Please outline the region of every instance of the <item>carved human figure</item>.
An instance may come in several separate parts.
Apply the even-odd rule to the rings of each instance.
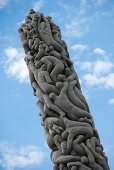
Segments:
[[[36,13],[32,8],[31,10],[30,8],[29,13],[27,16],[31,18],[32,20],[33,18]]]
[[[77,143],[77,139],[74,139],[73,142],[72,150],[78,155],[81,156],[86,156],[86,153],[82,146],[81,147],[80,143]]]
[[[102,156],[100,152],[96,152],[92,147],[89,141],[91,140],[89,138],[86,142],[86,144],[89,149],[93,155],[96,161],[103,169],[104,170],[109,170],[109,169],[106,159]],[[99,149],[99,151],[100,151],[100,150]]]
[[[103,170],[103,169],[100,165],[95,162],[95,158],[94,157],[90,151],[85,145],[84,143],[81,143],[81,146],[85,149],[88,159],[89,166],[93,169],[91,170],[97,170],[95,169],[99,170]]]
[[[84,117],[91,118],[91,115],[87,112],[86,111],[79,108],[72,104],[68,98],[66,92],[67,94],[68,86],[68,82],[65,82],[63,87],[60,92],[59,96],[58,96],[54,93],[52,93],[49,95],[52,100],[53,100],[54,104],[61,108],[66,114],[67,116],[68,117],[73,120],[77,120],[81,117]]]
[[[56,51],[55,51],[53,46],[49,46],[49,53],[50,55],[55,57],[61,60],[62,56],[61,54]]]
[[[47,117],[45,121],[45,127],[47,127],[51,125],[51,130],[52,128],[55,132],[60,133],[61,133],[61,130],[62,132],[65,128],[65,124],[64,126],[63,120],[60,119],[55,117]]]
[[[39,60],[43,57],[47,55],[49,54],[45,52],[49,51],[48,50],[48,46],[47,48],[46,44],[44,44],[41,40],[39,43],[38,54],[36,56],[36,60]]]
[[[41,17],[43,21],[44,19],[44,21],[40,23],[40,27],[38,27],[38,31],[42,40],[49,46],[53,46],[55,50],[59,52],[63,55],[65,56],[66,55],[66,51],[65,50],[59,43],[54,40],[52,34],[50,26],[48,19],[47,19],[42,15],[43,16]]]
[[[56,160],[56,161],[59,165],[60,163],[67,164],[69,162],[76,162],[81,160],[81,157],[80,156],[66,155],[61,154]]]
[[[56,30],[53,29],[52,32],[53,39],[61,45],[62,45],[62,43],[59,37],[59,34],[58,29]]]
[[[42,121],[44,121],[47,116],[54,117],[59,117],[60,115],[60,114],[54,111],[49,109],[46,104],[47,103],[44,103],[39,100],[36,104],[37,104],[37,105],[40,109],[40,116],[42,116]]]
[[[26,55],[29,50],[30,52],[30,49],[28,45],[28,42],[26,34],[24,33],[22,28],[19,28],[18,31],[19,33],[19,37],[23,47],[24,47],[24,48]]]
[[[58,74],[62,73],[64,69],[64,65],[63,64],[60,60],[53,56],[46,56],[42,58],[41,61],[43,63],[47,65],[47,69],[49,73],[50,71],[50,76],[51,78],[54,82],[55,84],[57,82],[57,78]]]
[[[61,44],[60,39],[61,41],[61,32],[59,27],[53,22],[51,17],[49,15],[47,18],[50,24],[50,26],[53,34],[53,31],[57,31],[57,35],[55,36],[58,36],[54,38],[55,40]]]
[[[92,128],[88,123],[84,122],[72,121],[68,119],[65,116],[64,121],[65,125],[66,123],[66,131],[63,132],[62,136],[63,138],[67,137],[67,152],[70,153],[73,146],[73,143],[74,137],[76,138],[75,143],[75,144],[80,142],[84,140],[85,139],[89,138],[93,136],[93,130]]]
[[[36,32],[38,32],[38,28],[37,30],[38,24],[38,14],[36,12],[32,17],[32,24],[35,31]]]
[[[43,126],[44,133],[46,140],[46,141],[48,145],[51,150],[57,150],[57,148],[53,139],[49,132],[49,129],[44,127]]]
[[[43,103],[44,103],[44,112],[49,115],[53,112],[50,113],[50,109],[52,111],[54,111],[60,115],[58,116],[63,116],[64,118],[65,113],[57,106],[53,104],[48,95],[49,94],[44,93],[38,86],[36,82],[34,82],[33,81],[32,86],[35,90],[35,93],[39,100],[40,101]]]
[[[68,87],[67,94],[68,98],[72,104],[86,111],[87,111],[87,109],[85,105],[76,95],[74,91],[74,87],[76,86],[77,82],[75,79],[74,81],[70,82]],[[64,85],[65,84],[61,82],[57,82],[56,84],[57,88],[62,88]]]
[[[36,56],[36,60],[40,60],[44,55],[45,51],[43,46],[44,45],[40,44],[38,50],[39,50],[37,55]]]
[[[90,113],[89,107],[85,98],[80,90],[75,86],[74,89],[74,91],[77,97],[86,105],[88,113],[89,111]]]
[[[74,167],[73,170],[77,170],[78,169],[79,170],[93,170],[87,166],[79,161],[75,161],[77,162],[70,162],[67,164],[68,168],[72,170],[72,167]],[[76,169],[74,168],[78,168]]]
[[[32,48],[37,51],[39,46],[39,42],[40,42],[39,38],[35,38],[34,43]]]
[[[61,134],[64,130],[65,127],[62,120],[59,119],[54,117],[48,117],[46,118],[44,124],[45,122],[45,127],[49,129],[49,132],[52,137],[53,137],[54,142],[59,150],[60,148],[61,150],[61,143],[63,140],[61,136]]]
[[[78,77],[72,66],[69,67],[71,68],[66,67],[68,68],[65,68],[65,73],[63,74],[59,74],[58,76],[58,80],[65,82],[69,82],[69,83],[75,80],[77,81],[76,86],[81,92],[81,89]]]
[[[25,56],[25,60],[28,66],[29,62],[29,61],[33,61],[34,57],[32,56],[30,51],[28,51],[26,57]]]
[[[47,73],[47,68],[45,64],[42,65],[40,69],[36,69],[36,68],[32,62],[30,64],[29,62],[29,67],[33,73],[36,81],[41,89],[47,94],[51,94],[49,93],[53,92],[57,94],[58,94],[58,91],[56,87],[54,86],[56,85],[52,85],[53,82],[52,81],[48,72]]]

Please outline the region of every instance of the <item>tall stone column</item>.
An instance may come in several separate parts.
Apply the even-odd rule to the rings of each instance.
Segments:
[[[37,104],[40,110],[39,114],[41,118],[41,123],[44,129],[44,133],[48,146],[52,150],[51,155],[51,159],[54,164],[53,170],[109,170],[108,162],[104,152],[103,151],[103,147],[100,142],[99,136],[94,124],[93,118],[91,114],[86,100],[81,91],[79,80],[69,56],[69,55],[65,41],[61,39],[61,32],[59,27],[53,22],[51,17],[44,17],[43,13],[35,12],[32,8],[26,17],[25,21],[18,30],[21,42],[26,54],[25,61],[28,68],[31,85],[34,91],[34,95],[38,97],[38,101]]]

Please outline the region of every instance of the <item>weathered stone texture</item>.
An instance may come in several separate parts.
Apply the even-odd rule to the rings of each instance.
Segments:
[[[34,95],[38,97],[38,101],[37,104],[40,109],[39,114],[41,118],[41,123],[44,129],[44,133],[48,146],[52,150],[51,155],[51,159],[54,164],[54,170],[109,170],[107,159],[103,151],[103,147],[100,142],[99,136],[94,124],[92,116],[90,113],[88,105],[86,100],[82,93],[78,77],[74,69],[73,64],[69,56],[66,43],[61,38],[61,32],[59,27],[52,21],[51,17],[44,17],[44,15],[31,9],[26,17],[25,21],[18,30],[21,42],[26,54],[25,61],[28,67],[31,85],[34,91]]]

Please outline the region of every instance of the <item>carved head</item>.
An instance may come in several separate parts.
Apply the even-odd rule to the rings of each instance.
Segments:
[[[18,30],[19,33],[23,32],[23,30],[24,29],[20,28]]]
[[[55,99],[56,95],[55,93],[50,93],[49,97],[53,100]]]
[[[54,49],[54,47],[53,46],[49,46],[49,51],[53,51]]]
[[[87,164],[88,162],[88,158],[86,156],[82,156],[81,158],[81,162],[84,164]]]
[[[32,82],[32,87],[36,90],[38,87],[36,82]]]
[[[29,14],[32,14],[37,13],[32,9],[30,9],[29,12]]]
[[[41,61],[37,61],[35,64],[35,67],[39,69],[40,69],[43,63]]]
[[[47,67],[44,63],[41,68],[42,70],[43,71],[47,71]]]

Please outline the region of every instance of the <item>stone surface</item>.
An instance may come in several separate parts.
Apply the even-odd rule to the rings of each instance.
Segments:
[[[103,150],[103,146],[101,145],[98,133],[95,127],[92,115],[90,113],[88,105],[85,98],[82,93],[80,85],[79,80],[69,56],[66,43],[61,38],[61,32],[59,27],[52,21],[51,17],[44,17],[43,13],[38,13],[31,9],[26,17],[25,21],[18,30],[21,42],[26,54],[25,61],[28,68],[31,85],[33,89],[34,95],[38,97],[38,101],[37,104],[40,109],[39,114],[41,118],[41,123],[44,129],[44,133],[48,146],[52,150],[51,155],[51,159],[54,164],[53,170],[109,170],[107,158]]]

